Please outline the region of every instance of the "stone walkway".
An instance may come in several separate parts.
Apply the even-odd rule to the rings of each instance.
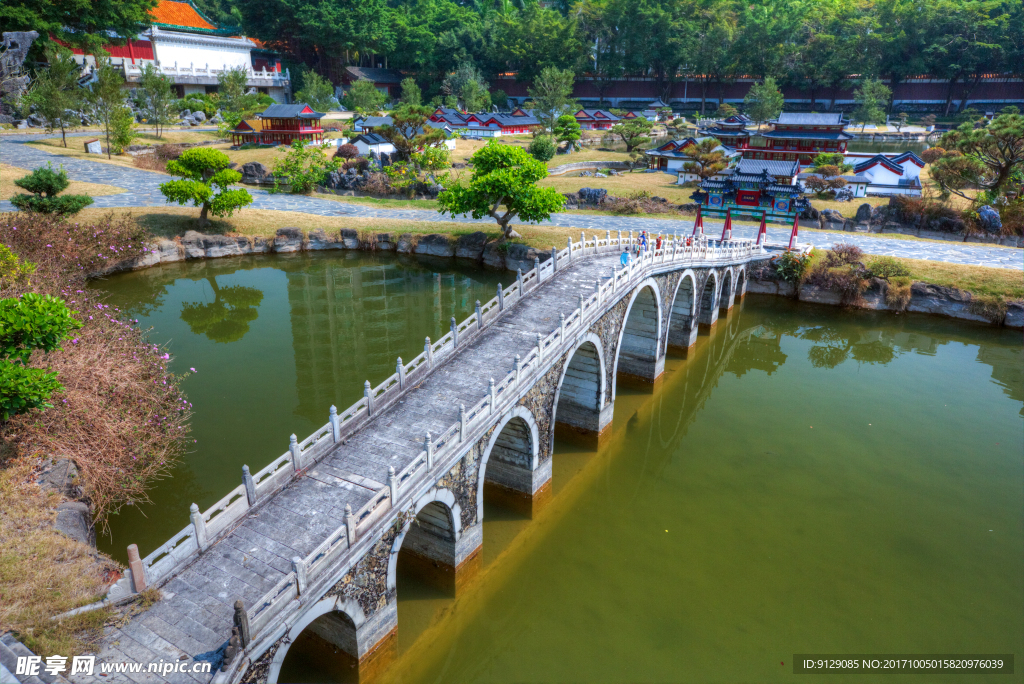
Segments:
[[[93,208],[110,208],[167,206],[158,186],[168,179],[162,174],[95,161],[62,156],[22,143],[52,136],[34,135],[0,137],[0,159],[3,163],[26,169],[32,169],[50,162],[62,163],[72,179],[110,185],[127,189],[125,193],[94,198]],[[867,253],[972,265],[1024,270],[1024,250],[973,243],[924,241],[866,236],[853,233],[812,231],[806,230],[800,233],[800,240],[820,248],[828,248],[838,243],[855,244]],[[453,220],[429,210],[395,210],[297,195],[272,195],[265,190],[249,188],[255,200],[251,206],[256,209],[298,212],[322,216],[344,216],[419,221]],[[692,222],[667,219],[570,214],[557,214],[541,225],[573,227],[588,231],[641,231],[689,234],[692,230]],[[769,241],[788,242],[789,228],[769,227]],[[734,237],[754,238],[757,227],[740,225],[733,230]],[[722,222],[706,221],[708,234],[720,234]],[[461,217],[454,221],[494,225],[492,220]],[[14,211],[13,206],[7,201],[0,201],[0,211]]]

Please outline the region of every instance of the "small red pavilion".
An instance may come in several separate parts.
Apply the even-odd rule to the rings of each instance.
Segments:
[[[321,143],[323,139],[323,131],[320,121],[326,114],[315,112],[309,105],[301,103],[287,105],[283,104],[275,104],[268,107],[261,115],[262,128],[259,141],[263,144],[280,144],[289,145],[295,140],[303,140],[314,143]]]

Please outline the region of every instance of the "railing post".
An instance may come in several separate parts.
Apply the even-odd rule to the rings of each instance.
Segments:
[[[613,293],[616,291],[616,287],[617,273],[615,267],[611,267],[611,283],[612,287],[611,289]]]
[[[249,467],[247,465],[243,465],[242,470],[242,479],[245,489],[249,506],[253,506],[256,504],[257,498],[255,483],[251,475]]]
[[[430,338],[426,336],[424,349],[428,366],[431,370],[433,367],[433,357],[432,346]]]
[[[536,333],[537,345],[537,353],[538,361],[541,361],[543,358],[543,348],[542,343],[543,337],[541,333]]]
[[[560,336],[559,343],[564,345],[565,339],[565,317],[564,313],[560,313],[559,316]]]
[[[459,410],[460,432],[460,443],[465,439],[467,428],[466,412],[464,404],[460,404]]]
[[[572,236],[568,237],[568,251],[570,264],[573,258],[572,255],[572,249],[573,245],[571,237]]]
[[[427,460],[428,470],[433,468],[433,449],[432,438],[430,432],[428,431],[425,438],[425,450],[427,454]]]
[[[501,283],[498,283],[497,288],[497,294],[499,306],[499,311],[504,311],[504,296],[503,289]]]
[[[539,256],[534,256],[534,270],[536,274],[536,280],[535,287],[539,286],[541,280],[540,261]]]
[[[602,284],[600,279],[596,280],[597,302],[598,307],[601,307],[603,297],[602,292]]]
[[[490,413],[492,414],[495,412],[496,398],[495,382],[494,378],[490,378],[489,381],[490,407]]]
[[[618,229],[617,234],[617,244],[620,248],[622,245],[622,231]]]
[[[482,316],[481,304],[479,300],[476,300],[475,305],[475,310],[478,327],[478,330],[482,329],[483,325]]]
[[[521,269],[522,268],[517,268],[518,297],[521,299],[523,297],[524,291],[523,275]]]
[[[356,540],[356,531],[357,523],[350,504],[345,504],[345,521],[349,547],[353,546]]]
[[[145,569],[140,557],[137,545],[132,543],[127,548],[129,562],[128,565],[131,576],[131,583],[133,592],[140,593],[146,590],[147,586],[145,575]]]
[[[340,425],[336,406],[332,405],[329,410],[329,420],[332,427],[333,438],[335,443],[339,442],[341,438]]]
[[[579,296],[579,306],[578,306],[580,313],[580,321],[582,326],[584,310],[585,299],[582,293]]]
[[[301,454],[296,435],[292,434],[289,438],[289,450],[291,453],[293,464],[293,468],[297,473],[301,468],[300,460],[301,458]]]
[[[581,230],[581,251],[585,251],[586,244],[585,232]]]
[[[367,415],[372,417],[373,413],[373,405],[374,401],[373,399],[371,386],[368,380],[364,382],[364,396],[367,400]]]
[[[400,390],[404,389],[406,371],[403,363],[401,357],[397,357],[396,371],[399,377],[399,382]]]
[[[611,231],[609,230],[607,231],[606,232],[606,239],[608,243],[609,247],[611,244]]]
[[[516,354],[514,358],[514,368],[516,376],[516,385],[518,389],[520,383],[521,369],[521,358],[519,354]]]
[[[208,541],[205,521],[196,503],[192,503],[190,507],[190,518],[195,530],[197,544],[201,552],[208,548]]]
[[[234,617],[233,622],[238,631],[240,646],[245,649],[251,642],[252,638],[250,625],[247,612],[243,601],[240,599],[234,603]]]
[[[396,505],[398,493],[398,484],[394,467],[389,465],[388,472],[388,486],[390,490],[390,494],[392,507]]]
[[[451,317],[450,324],[451,331],[453,335],[453,348],[457,348],[458,342],[458,329],[457,322],[455,317]]]
[[[553,245],[551,248],[551,255],[553,267],[553,272],[558,271],[557,256],[557,250]]]
[[[292,558],[292,564],[293,570],[296,574],[297,592],[300,595],[304,594],[306,587],[306,568],[304,560],[300,557],[296,556]]]

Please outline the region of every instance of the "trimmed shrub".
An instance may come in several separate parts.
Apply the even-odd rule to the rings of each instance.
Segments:
[[[552,159],[555,155],[556,151],[556,147],[553,141],[549,136],[543,135],[534,138],[531,142],[528,149],[530,155],[539,161],[546,162]]]
[[[15,185],[29,191],[31,195],[21,194],[11,197],[10,202],[20,210],[48,214],[69,215],[74,214],[93,203],[93,199],[87,195],[69,195],[59,196],[70,184],[66,171],[62,167],[55,171],[49,163],[46,168],[42,167],[33,170],[29,175],[14,181]]]
[[[784,281],[797,285],[802,281],[807,271],[811,260],[810,255],[803,254],[787,251],[782,254],[774,260],[776,274]]]
[[[868,270],[872,276],[889,281],[898,278],[905,278],[911,275],[910,269],[905,264],[894,257],[888,256],[879,256],[871,260],[868,264]]]
[[[359,151],[357,147],[351,143],[347,143],[338,147],[338,148],[334,155],[334,158],[339,158],[349,160],[359,156]]]

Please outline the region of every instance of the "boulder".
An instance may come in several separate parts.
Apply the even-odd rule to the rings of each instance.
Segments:
[[[593,177],[600,178],[606,178],[609,177],[605,174],[600,172],[596,172]]]
[[[1018,302],[1012,302],[1007,305],[1007,312],[1004,321],[1006,327],[1019,329],[1024,328],[1024,303]]]
[[[36,482],[42,489],[55,491],[67,497],[78,497],[81,493],[78,484],[78,470],[72,459],[62,458],[53,459],[45,458],[41,463]]]
[[[599,204],[603,198],[607,196],[607,190],[598,188],[582,188],[577,192],[581,203],[594,204]]]
[[[200,110],[196,110],[198,111],[193,112],[191,116],[192,119],[197,122],[201,122],[206,121],[207,118],[204,112]]]
[[[30,126],[37,127],[41,127],[46,125],[46,121],[41,115],[37,114],[31,114],[27,119]]]
[[[341,229],[340,234],[341,241],[343,244],[343,249],[351,249],[356,250],[361,248],[358,232],[354,229]]]
[[[925,229],[937,232],[953,233],[960,234],[966,233],[968,228],[966,223],[960,217],[940,216],[928,220],[925,226]]]
[[[277,229],[275,234],[273,250],[279,253],[288,253],[301,251],[303,247],[304,237],[301,229],[296,227],[286,227]]]
[[[189,117],[192,113],[190,109],[185,109],[180,112],[179,116],[184,119],[185,118]]]
[[[399,236],[396,251],[399,253],[413,253],[415,248],[415,241],[411,233],[406,233]]]
[[[67,501],[58,505],[56,518],[53,528],[71,538],[91,546],[95,546],[96,538],[90,507],[86,504],[78,501]]]
[[[539,258],[543,261],[549,254],[523,244],[509,244],[505,257],[505,265],[507,269],[514,271],[520,268],[524,274],[528,272],[534,268],[534,259]]]
[[[371,237],[372,249],[384,251],[395,251],[397,247],[397,242],[395,236],[390,233],[380,233]]]
[[[307,239],[307,249],[312,250],[323,250],[344,249],[345,246],[339,234],[328,234],[322,227],[309,232]]]
[[[455,255],[455,248],[448,236],[440,234],[431,234],[420,237],[415,248],[415,253],[434,256],[451,257]]]
[[[814,207],[809,204],[801,211],[800,217],[801,219],[813,221],[818,221],[819,215],[819,211]]]
[[[461,236],[457,239],[456,244],[455,256],[477,260],[481,259],[487,243],[487,237],[485,233],[479,231],[466,235]]]
[[[865,202],[858,207],[855,217],[855,221],[858,223],[870,223],[872,216],[872,206]]]
[[[200,258],[218,258],[252,253],[253,250],[247,238],[243,237],[230,237],[222,235],[210,235],[199,233],[195,231],[189,231],[181,238],[181,245],[183,249],[185,258],[189,259]]]
[[[955,318],[990,323],[989,319],[971,310],[971,294],[952,288],[918,282],[914,282],[911,287],[911,299],[907,307],[907,311],[937,314]]]
[[[979,223],[983,229],[990,233],[997,233],[1001,231],[1002,227],[1001,219],[999,213],[992,207],[987,205],[980,208],[978,212]]]
[[[243,164],[240,171],[242,175],[241,183],[259,183],[267,180],[270,176],[271,172],[269,168],[260,162],[253,161]]]

